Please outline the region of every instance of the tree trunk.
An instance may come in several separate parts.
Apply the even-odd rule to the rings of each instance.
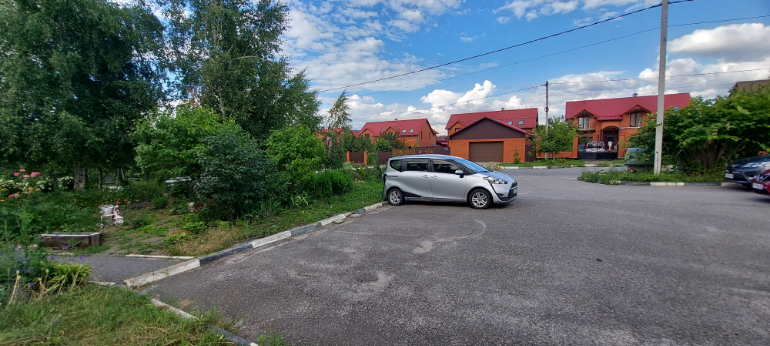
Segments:
[[[82,162],[75,162],[74,165],[74,173],[73,177],[74,179],[74,183],[73,190],[77,191],[82,190],[85,188],[85,172],[82,166]]]
[[[103,175],[104,177],[103,171],[101,167],[98,167],[99,174],[99,178],[98,182],[99,190],[102,191],[103,189]]]

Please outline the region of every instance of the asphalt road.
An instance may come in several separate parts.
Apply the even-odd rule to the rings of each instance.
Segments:
[[[596,185],[573,180],[582,169],[509,171],[520,183],[520,198],[511,205],[478,211],[463,205],[414,203],[399,207],[386,207],[342,224],[319,229],[269,248],[232,256],[205,267],[161,281],[148,290],[163,299],[194,299],[203,309],[215,306],[228,316],[242,318],[242,335],[252,339],[270,328],[280,331],[295,345],[493,345],[514,344],[569,345],[770,345],[770,199],[735,187],[657,187]]]

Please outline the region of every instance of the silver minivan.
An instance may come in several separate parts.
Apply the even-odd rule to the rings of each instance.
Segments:
[[[482,209],[487,208],[493,204],[511,203],[517,196],[517,183],[515,179],[505,173],[490,171],[475,163],[458,157],[445,155],[410,155],[390,158],[383,176],[384,182],[383,197],[392,205],[402,205],[406,200],[428,201],[468,202],[473,208]]]

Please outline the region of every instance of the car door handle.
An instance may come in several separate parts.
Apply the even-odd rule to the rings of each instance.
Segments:
[[[425,178],[429,178],[429,176],[428,175],[424,175],[421,177]]]
[[[438,179],[438,176],[436,175],[435,175],[430,178],[437,179]]]

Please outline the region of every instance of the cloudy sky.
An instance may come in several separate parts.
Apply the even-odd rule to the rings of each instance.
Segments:
[[[653,0],[289,0],[291,25],[284,38],[284,48],[296,70],[306,70],[327,108],[344,88],[350,95],[354,128],[360,128],[365,122],[426,117],[441,134],[450,114],[466,112],[538,107],[542,117],[545,104],[545,82],[550,81],[550,116],[563,116],[565,101],[656,94],[660,30],[660,8],[655,8],[552,38],[426,71],[358,86],[353,85],[435,66],[515,45],[598,21],[629,13],[659,3]],[[725,94],[736,81],[770,78],[770,0],[698,0],[669,5],[667,93],[686,92],[707,98]],[[761,18],[727,20],[768,15]]]

